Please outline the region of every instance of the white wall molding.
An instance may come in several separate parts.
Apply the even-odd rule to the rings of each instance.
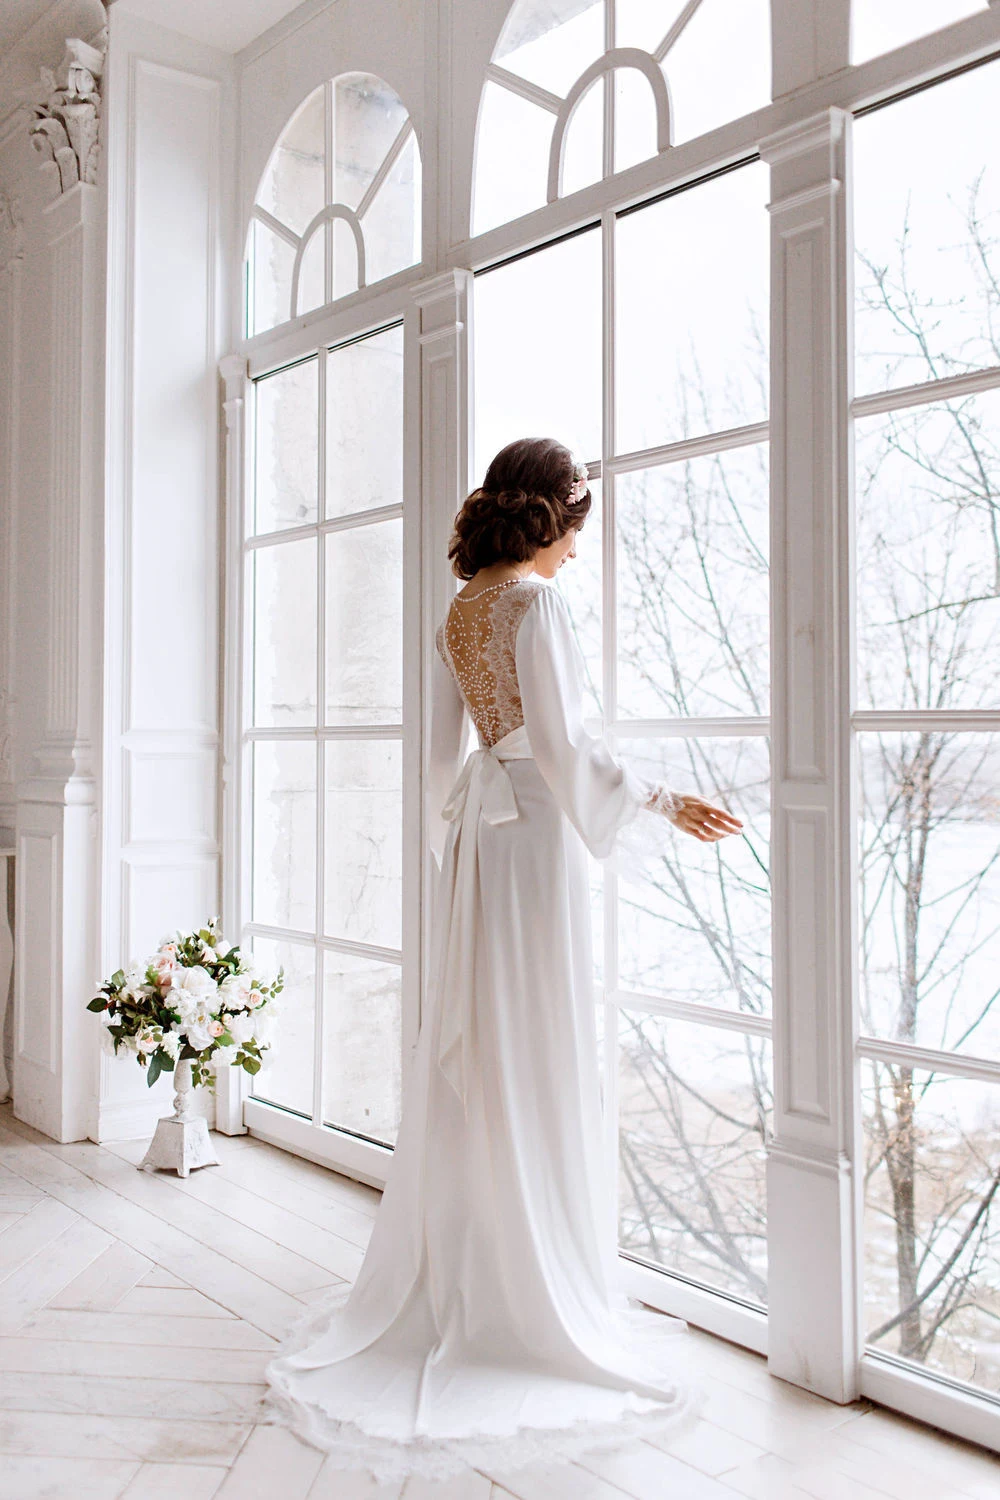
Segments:
[[[0,621],[0,825],[9,826],[14,822],[13,718],[15,706],[16,563],[17,547],[16,513],[19,464],[22,321],[22,289],[24,250],[23,210],[18,195],[0,188],[0,392],[0,564],[3,580],[3,612]]]
[[[832,108],[760,141],[760,153],[771,169],[771,376],[772,740],[774,876],[773,885],[775,1090],[774,1139],[768,1154],[769,1361],[774,1373],[836,1401],[852,1401],[857,1393],[860,1334],[857,1309],[859,1274],[856,1231],[853,956],[850,787],[850,563],[848,431],[851,385],[847,295],[851,284],[845,193],[849,118]],[[814,1226],[808,1239],[794,1229],[805,1220]]]
[[[229,341],[224,283],[233,246],[232,146],[236,119],[232,60],[116,6],[111,12],[105,128],[110,217],[108,259],[115,296],[107,308],[108,374],[105,691],[102,972],[149,951],[169,929],[199,924],[220,912],[221,734],[221,549],[222,479],[218,359]],[[91,1133],[96,1140],[151,1131],[157,1117],[170,1110],[170,1078],[149,1089],[132,1059],[104,1058]],[[213,1097],[206,1093],[200,1107],[213,1118]]]

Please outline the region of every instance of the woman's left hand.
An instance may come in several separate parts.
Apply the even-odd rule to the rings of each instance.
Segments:
[[[680,800],[680,805],[671,819],[680,830],[704,842],[715,842],[728,835],[741,833],[743,826],[739,820],[723,809],[717,807],[696,796],[684,795]]]

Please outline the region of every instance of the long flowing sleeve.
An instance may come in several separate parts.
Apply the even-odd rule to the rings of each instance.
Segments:
[[[620,849],[619,836],[642,809],[671,817],[678,800],[668,788],[649,782],[615,757],[604,739],[589,734],[583,723],[582,663],[565,600],[552,588],[541,589],[520,623],[516,641],[516,668],[525,726],[535,760],[557,802],[594,856],[603,860]]]
[[[431,716],[425,804],[425,816],[428,841],[437,864],[440,869],[448,825],[441,813],[462,766],[467,736],[467,723],[462,698],[453,675],[436,649],[433,653],[431,689]]]

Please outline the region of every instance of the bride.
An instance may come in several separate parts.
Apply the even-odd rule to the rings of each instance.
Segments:
[[[267,1367],[273,1413],[344,1467],[364,1467],[386,1481],[414,1473],[443,1478],[468,1466],[499,1469],[564,1457],[653,1427],[660,1433],[692,1419],[698,1397],[686,1374],[681,1322],[630,1304],[618,1288],[614,1191],[605,1156],[595,1027],[587,859],[612,855],[626,826],[639,817],[664,819],[704,842],[741,830],[737,819],[701,800],[641,780],[582,726],[581,662],[565,601],[546,584],[571,557],[591,503],[585,472],[554,439],[523,439],[501,450],[456,519],[448,556],[466,585],[454,598],[436,637],[428,803],[429,837],[438,865],[430,987],[392,1166],[363,1266],[350,1294],[311,1308]],[[480,744],[462,763],[468,718]]]

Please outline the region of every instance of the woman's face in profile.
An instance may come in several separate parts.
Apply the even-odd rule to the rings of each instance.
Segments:
[[[576,545],[579,531],[572,527],[564,536],[548,546],[537,551],[533,558],[533,569],[536,574],[547,579],[554,578],[563,564],[576,556]]]

